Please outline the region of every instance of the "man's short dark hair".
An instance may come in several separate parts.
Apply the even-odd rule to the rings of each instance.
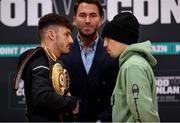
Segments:
[[[97,7],[99,11],[100,16],[104,16],[103,8],[98,0],[77,0],[76,4],[75,2],[74,11],[75,16],[77,13],[78,8],[81,3],[95,4]]]
[[[38,23],[38,34],[41,40],[43,37],[43,33],[44,29],[48,28],[50,26],[60,26],[65,27],[71,30],[72,32],[73,27],[69,20],[64,16],[56,14],[57,13],[51,13],[47,14],[40,18],[40,19]]]

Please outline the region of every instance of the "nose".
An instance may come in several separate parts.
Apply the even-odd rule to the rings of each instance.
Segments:
[[[89,24],[90,22],[90,18],[91,17],[87,16],[85,22]]]
[[[73,41],[72,36],[71,35],[69,41],[72,45]]]
[[[104,38],[104,43],[103,45],[106,49],[107,45],[107,42]]]

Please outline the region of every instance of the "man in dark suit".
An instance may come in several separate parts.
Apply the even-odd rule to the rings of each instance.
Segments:
[[[77,36],[71,48],[70,54],[61,57],[61,59],[65,65],[69,73],[70,77],[71,84],[70,85],[70,89],[71,95],[76,96],[79,100],[79,112],[77,116],[77,121],[91,122],[100,121],[111,121],[111,108],[110,99],[115,83],[117,75],[118,69],[118,63],[116,59],[111,59],[103,47],[103,42],[98,33],[99,27],[101,26],[103,18],[103,10],[101,4],[96,0],[79,0],[75,5],[74,9],[75,15],[73,18],[74,24],[76,25],[78,32]]]

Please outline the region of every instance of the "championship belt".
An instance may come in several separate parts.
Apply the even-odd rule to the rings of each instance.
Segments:
[[[69,76],[67,70],[63,68],[63,67],[60,63],[56,63],[52,66],[52,84],[54,89],[57,94],[62,95],[67,94],[64,92],[68,92],[66,91],[68,90],[70,81]],[[46,52],[48,56],[49,57],[55,62],[56,62],[57,58],[53,52],[49,49],[47,47],[43,47]]]
[[[52,81],[53,87],[56,93],[60,95],[64,95],[67,90],[68,90],[70,81],[68,73],[66,69],[64,69],[62,65],[58,63],[56,63],[52,68]]]

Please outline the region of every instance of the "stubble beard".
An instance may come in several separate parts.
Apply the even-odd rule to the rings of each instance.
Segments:
[[[95,29],[93,33],[89,34],[84,33],[83,31],[79,30],[79,34],[83,37],[87,38],[91,38],[97,35],[97,29]]]

